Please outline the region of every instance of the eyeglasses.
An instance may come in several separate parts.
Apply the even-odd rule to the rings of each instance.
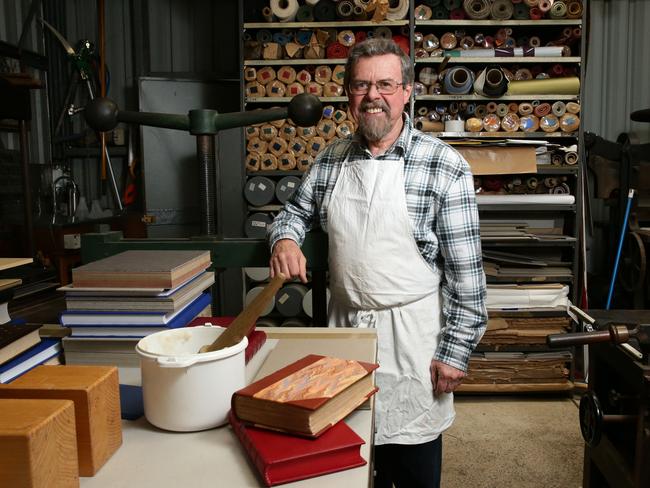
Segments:
[[[384,95],[391,95],[395,93],[400,85],[404,84],[391,79],[386,79],[373,82],[362,80],[352,80],[349,84],[349,92],[354,95],[364,95],[368,93],[372,85],[375,85],[378,93]]]

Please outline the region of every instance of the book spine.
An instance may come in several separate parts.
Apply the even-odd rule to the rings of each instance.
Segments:
[[[245,427],[236,417],[232,410],[229,413],[229,421],[236,436],[252,462],[260,474],[264,482],[267,486],[271,486],[272,482],[268,475],[265,462],[259,454],[250,438],[247,434]]]
[[[245,363],[247,364],[252,358],[260,349],[266,341],[267,337],[265,332],[261,331],[253,331],[248,337],[248,345],[245,350]]]

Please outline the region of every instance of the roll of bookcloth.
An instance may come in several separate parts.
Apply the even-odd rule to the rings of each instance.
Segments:
[[[278,134],[277,128],[270,124],[265,124],[260,127],[260,136],[259,134],[260,139],[264,141],[269,142],[276,138]]]
[[[296,159],[294,155],[290,152],[285,152],[278,157],[278,169],[284,171],[291,170],[295,169],[296,165]]]
[[[319,97],[322,96],[323,90],[323,86],[315,81],[310,81],[305,87],[305,92]]]
[[[467,104],[466,110],[465,110],[468,115],[472,115],[475,113],[476,107],[476,103],[472,102],[471,102]]]
[[[296,169],[303,172],[307,171],[311,165],[314,159],[310,156],[304,155],[302,156],[297,158],[296,163]]]
[[[514,11],[514,7],[510,0],[494,0],[491,6],[490,11],[491,18],[497,20],[507,20],[512,18]]]
[[[313,22],[315,19],[313,9],[311,5],[306,4],[299,7],[298,11],[296,15],[296,22]]]
[[[293,97],[299,94],[304,93],[304,86],[301,84],[297,82],[293,82],[293,83],[288,84],[286,88],[286,92],[287,96]]]
[[[298,136],[308,141],[312,138],[316,136],[316,131],[315,126],[311,126],[307,127],[299,127],[297,128],[297,132]]]
[[[337,10],[336,5],[333,1],[329,0],[321,0],[315,6],[314,4],[313,13],[314,19],[319,22],[329,22],[337,20]]]
[[[536,132],[539,127],[539,119],[535,115],[529,114],[531,115],[525,115],[520,118],[520,129],[525,132]]]
[[[284,46],[292,40],[291,36],[282,32],[277,32],[273,34],[273,42],[274,42],[282,46]]]
[[[307,143],[306,153],[313,157],[314,157],[326,146],[326,142],[323,138],[319,136],[314,136],[316,137],[311,138]]]
[[[262,9],[262,15],[265,21],[270,23],[274,21],[273,14],[273,13],[270,7],[267,6]]]
[[[550,18],[555,19],[560,19],[566,17],[567,13],[567,7],[566,3],[562,1],[556,0],[551,7],[549,14]]]
[[[564,157],[564,162],[568,165],[575,165],[578,161],[578,156],[577,152],[573,151],[567,151]]]
[[[578,129],[580,125],[580,121],[579,117],[575,114],[570,113],[566,113],[560,117],[559,126],[560,124],[560,129],[564,132],[573,132]]]
[[[260,153],[252,152],[246,156],[245,166],[246,170],[250,172],[254,172],[259,171],[262,157]]]
[[[332,75],[332,71],[330,67],[326,65],[320,65],[315,69],[314,78],[316,82],[323,85],[331,80]]]
[[[277,170],[278,166],[277,157],[273,154],[269,153],[265,153],[262,157],[260,168],[262,170]]]
[[[415,8],[414,14],[416,20],[427,20],[431,19],[432,15],[432,8],[427,5],[420,5]]]
[[[376,37],[384,39],[391,39],[392,37],[392,32],[390,28],[385,26],[379,26],[381,27],[377,27],[372,31],[374,36],[375,37]]]
[[[355,34],[350,30],[343,30],[338,33],[337,40],[339,43],[346,47],[352,47],[356,42]]]
[[[275,80],[270,83],[266,85],[266,96],[274,98],[275,97],[284,97],[286,93],[286,85],[279,80]]]
[[[273,14],[281,22],[291,22],[296,19],[296,15],[299,9],[298,0],[270,0],[270,7]]]
[[[272,68],[267,66],[267,67],[262,68],[257,71],[257,82],[263,85],[265,85],[275,80],[276,78],[276,71]]]
[[[582,2],[579,0],[576,0],[567,2],[567,18],[579,18],[582,16],[583,10]]]
[[[303,46],[307,45],[310,41],[314,33],[312,30],[304,29],[297,31],[294,36],[295,42]]]
[[[326,140],[332,139],[336,134],[336,124],[331,121],[332,120],[322,120],[317,124],[316,129],[319,136]]]
[[[513,5],[512,18],[516,20],[525,20],[530,18],[530,7],[523,3],[518,3]]]
[[[566,113],[566,105],[563,101],[558,101],[552,104],[552,111],[554,115],[560,117]]]
[[[347,58],[348,54],[348,48],[344,46],[338,42],[333,42],[327,46],[326,51],[326,56],[328,59],[332,59]]]
[[[523,116],[532,114],[534,109],[533,108],[532,104],[527,102],[522,102],[524,103],[520,103],[518,109],[518,113]]]
[[[277,78],[285,84],[289,84],[294,82],[296,78],[296,72],[294,68],[290,66],[283,66],[278,69],[277,74]]]
[[[545,132],[554,132],[558,130],[560,126],[559,120],[554,114],[548,114],[540,118],[540,128]]]
[[[481,118],[482,119],[488,114],[487,107],[485,104],[480,104],[476,106],[475,111],[474,113],[477,118]]]
[[[468,132],[478,132],[482,131],[483,127],[483,123],[482,120],[476,117],[471,117],[467,119],[465,123],[465,127]]]
[[[463,4],[463,8],[468,17],[475,20],[483,19],[487,19],[490,15],[491,11],[491,5],[489,0],[464,0]]]
[[[413,86],[413,90],[416,96],[425,95],[427,94],[427,86],[422,83],[423,82],[417,81],[415,81]]]
[[[524,3],[529,7],[535,7],[538,5],[539,1],[540,0],[523,0]]]
[[[353,9],[353,13],[352,18],[357,21],[363,21],[367,20],[368,16],[367,12],[365,11],[364,7],[359,6],[355,5]]]
[[[466,18],[466,14],[464,10],[461,8],[456,8],[450,12],[450,19],[453,20],[462,20]]]
[[[551,7],[551,2],[548,0],[539,0],[538,3],[538,7],[543,13],[550,11]]]
[[[488,113],[483,119],[483,125],[485,129],[489,132],[495,132],[499,130],[501,125],[501,121],[498,115],[494,113]]]
[[[454,49],[457,45],[457,39],[455,34],[451,32],[445,32],[440,38],[440,45],[443,49],[448,50]]]
[[[463,66],[455,66],[447,70],[444,79],[443,84],[445,92],[449,94],[467,94],[471,91],[474,81],[474,72]]]
[[[397,5],[391,7],[389,1],[389,6],[388,10],[386,14],[386,19],[390,21],[402,20],[408,15],[409,9],[409,0],[397,0]]]
[[[337,17],[343,20],[350,20],[354,12],[354,5],[352,1],[348,0],[340,0],[336,6],[336,13]]]
[[[336,128],[336,133],[339,138],[346,138],[350,136],[354,131],[354,127],[351,121],[346,120],[339,124]]]
[[[247,152],[255,152],[263,154],[267,151],[268,143],[262,140],[258,137],[253,137],[248,141],[247,148]]]
[[[286,124],[282,126],[278,132],[279,137],[280,137],[288,141],[289,141],[293,140],[296,136],[296,130],[295,126],[291,126],[291,125]]]
[[[444,5],[439,5],[432,9],[432,18],[437,20],[441,20],[448,19],[450,15],[450,14],[449,10],[444,7]]]
[[[423,37],[422,42],[422,47],[425,51],[430,52],[439,47],[440,43],[439,39],[436,35],[432,34],[428,34]]]
[[[252,81],[256,81],[257,77],[257,73],[255,68],[253,67],[246,67],[244,71],[244,77],[245,81],[249,82]]]
[[[514,132],[518,130],[520,125],[520,120],[516,113],[506,113],[501,120],[501,128],[505,131],[510,132]]]
[[[531,7],[529,11],[529,16],[531,20],[540,20],[543,16],[543,12],[537,7]]]
[[[343,95],[343,87],[340,85],[332,81],[328,81],[330,82],[325,83],[323,87],[323,96],[328,97],[338,97]]]
[[[518,104],[514,102],[508,104],[508,112],[513,113],[517,113],[518,111]]]
[[[326,105],[323,107],[322,118],[325,119],[331,119],[336,109],[333,105]]]
[[[569,102],[567,103],[566,104],[566,112],[576,114],[580,112],[580,104],[576,102]]]
[[[268,149],[271,153],[277,157],[286,152],[288,147],[287,141],[281,138],[277,137],[269,143]]]
[[[495,113],[497,109],[498,105],[496,102],[492,101],[490,102],[488,102],[485,106],[487,114],[488,113]]]
[[[356,43],[357,43],[361,42],[367,38],[367,34],[366,31],[357,31],[355,34]]]
[[[542,117],[551,113],[551,105],[548,103],[540,103],[540,104],[536,106],[534,110],[534,114],[538,117]]]
[[[400,34],[393,36],[393,40],[402,50],[406,55],[408,55],[410,51],[410,45],[409,41],[407,37]]]
[[[271,42],[273,39],[273,35],[271,31],[266,29],[261,29],[257,31],[256,36],[256,40],[260,42]]]
[[[427,86],[431,85],[438,80],[438,72],[432,67],[426,66],[420,70],[418,74],[418,81],[422,83]]]
[[[444,131],[444,123],[437,121],[431,121],[424,119],[425,120],[420,120],[416,122],[416,129],[425,132],[440,132]]]
[[[342,123],[343,121],[347,119],[347,114],[344,110],[338,109],[332,115],[332,119],[338,124]]]
[[[434,7],[439,6],[437,5],[441,4],[442,0],[422,0],[422,3],[429,6],[433,8]]]
[[[496,114],[500,117],[504,117],[508,112],[508,105],[504,103],[499,103],[497,106],[496,110]]]
[[[345,77],[345,66],[343,65],[336,65],[332,71],[332,76],[331,80],[336,83],[342,86],[343,86],[344,81]]]
[[[483,87],[483,91],[487,97],[501,97],[507,90],[508,83],[503,71],[497,67],[488,68],[485,75],[485,83]]]
[[[311,75],[308,71],[303,69],[297,73],[296,78],[299,83],[303,85],[307,85],[311,80]]]
[[[295,156],[298,157],[306,152],[306,141],[299,137],[297,137],[289,141],[288,147],[289,151]]]
[[[245,136],[247,141],[255,137],[259,137],[259,134],[260,128],[255,126],[248,126],[246,127],[245,128]]]
[[[551,158],[551,162],[552,164],[557,166],[561,165],[564,161],[564,157],[559,153],[556,152],[552,154]],[[576,156],[577,158],[577,153]]]

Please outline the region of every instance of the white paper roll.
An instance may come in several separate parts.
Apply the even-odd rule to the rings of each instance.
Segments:
[[[299,8],[298,0],[270,0],[270,7],[273,14],[277,17],[280,22],[291,22],[294,20]]]
[[[244,302],[247,307],[256,296],[260,294],[264,288],[263,286],[256,286],[258,287],[251,288],[246,294]],[[271,299],[260,315],[261,316],[265,316],[272,312],[275,305],[275,301],[272,296]]]
[[[465,124],[463,120],[459,120],[453,119],[454,120],[449,120],[445,121],[445,132],[464,132]]]
[[[266,281],[270,276],[270,269],[267,267],[245,267],[244,270],[245,275],[250,279],[254,281],[259,281],[257,282]]]

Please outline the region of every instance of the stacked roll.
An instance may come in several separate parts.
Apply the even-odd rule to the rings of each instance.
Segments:
[[[427,132],[465,132],[536,132],[541,131],[549,133],[554,132],[560,132],[569,134],[578,131],[580,124],[580,104],[576,102],[557,101],[552,103],[533,100],[532,102],[506,103],[498,103],[494,101],[482,104],[463,102],[438,103],[432,107],[425,105],[419,106],[416,110],[417,115],[413,121],[417,129]]]
[[[531,56],[540,57],[549,57],[570,56],[577,48],[581,35],[581,27],[567,27],[562,30],[559,35],[545,42],[543,46],[540,37],[526,35],[516,36],[511,27],[504,27],[491,34],[480,32],[471,35],[460,29],[452,32],[446,31],[441,34],[417,32],[413,34],[414,46],[414,57],[421,58],[446,56],[493,57]]]
[[[395,33],[388,26],[377,26],[377,27],[365,30],[337,29],[333,28],[313,29],[283,29],[278,31],[269,29],[254,29],[246,30],[243,35],[245,60],[312,59],[346,59],[348,55],[348,50],[356,43],[371,37],[392,38],[408,55],[410,46],[407,34]]]
[[[343,84],[345,73],[345,66],[336,64],[333,68],[328,65],[320,65],[315,67],[311,66],[296,70],[293,66],[282,66],[276,69],[270,66],[261,68],[247,67],[244,72],[245,86],[245,94],[247,99],[268,98],[293,97],[302,93],[309,93],[319,97],[337,97],[344,96]]]
[[[349,115],[347,104],[342,103],[335,105],[324,105],[322,117],[316,125],[309,127],[298,127],[289,119],[246,127],[244,130],[247,142],[246,170],[250,173],[261,171],[275,170],[286,171],[293,170],[306,171],[312,163],[315,156],[328,145],[340,138],[350,137],[356,129],[356,125]]]
[[[474,179],[474,186],[477,193],[488,194],[560,194],[571,195],[571,189],[568,183],[569,179],[565,176],[550,176],[542,177],[539,175],[521,175],[509,176],[491,175],[489,176],[476,176]]]

